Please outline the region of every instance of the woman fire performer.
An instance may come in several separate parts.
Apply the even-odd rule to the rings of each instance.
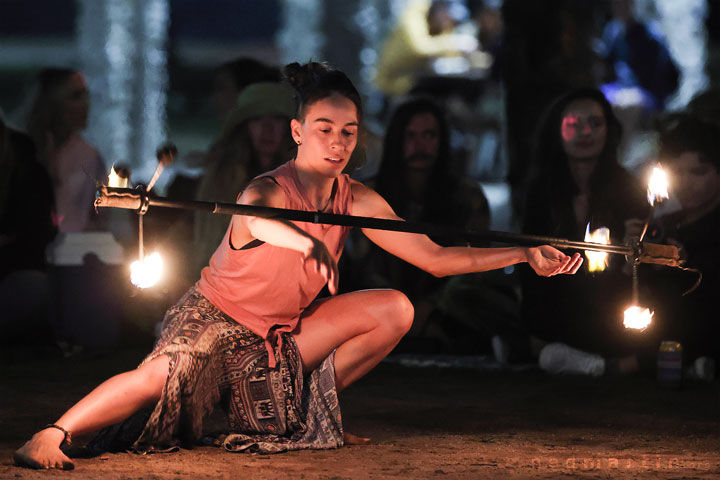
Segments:
[[[113,447],[148,452],[189,444],[201,438],[203,420],[219,402],[225,408],[230,434],[219,439],[231,451],[277,452],[294,449],[339,447],[344,441],[336,393],[364,375],[390,352],[411,325],[414,308],[402,292],[391,290],[359,291],[313,301],[326,283],[333,296],[338,288],[337,263],[349,228],[236,215],[201,278],[165,316],[162,334],[154,349],[137,369],[109,378],[14,453],[16,464],[37,468],[73,468],[73,463],[59,448],[70,441],[71,433],[81,435],[129,419],[102,432],[114,436]],[[359,93],[343,73],[318,63],[290,64],[285,68],[286,79],[295,88],[298,110],[291,124],[293,140],[298,144],[296,157],[275,170],[257,177],[238,198],[238,203],[392,219],[398,219],[383,197],[342,173],[356,145],[363,118]],[[576,272],[582,261],[578,253],[570,257],[549,246],[497,248],[440,247],[426,236],[379,230],[363,230],[370,239],[385,250],[437,276],[490,270],[526,261],[541,276]],[[141,428],[129,434],[136,419]],[[149,414],[142,416],[144,407],[150,407]],[[121,447],[120,437],[130,441]]]

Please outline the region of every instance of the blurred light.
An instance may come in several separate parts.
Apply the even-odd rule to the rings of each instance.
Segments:
[[[115,171],[114,164],[111,168],[111,171],[108,178],[108,186],[118,188],[127,188],[128,184],[128,178],[120,176],[116,170]]]
[[[141,261],[139,260],[134,262],[130,265],[131,273],[131,283],[139,288],[148,288],[153,286],[158,282],[162,275],[163,265],[162,259],[158,252],[152,254],[147,256]]]
[[[669,198],[668,191],[668,181],[666,173],[659,167],[654,167],[648,183],[647,196],[649,202],[651,206],[661,202],[665,199]]]
[[[602,271],[607,267],[608,253],[602,252],[590,251],[586,250],[585,255],[588,260],[588,270],[591,272]],[[601,244],[610,244],[610,230],[606,227],[599,228],[591,232],[589,222],[586,228],[585,241],[587,242]]]
[[[652,320],[654,313],[647,308],[636,306],[632,306],[624,311],[624,324],[625,328],[632,329],[643,330],[649,326]]]
[[[360,54],[360,58],[361,62],[365,65],[373,65],[377,62],[378,58],[377,51],[371,48],[366,47],[361,50]]]
[[[432,65],[435,72],[439,75],[457,75],[465,73],[469,71],[471,66],[469,60],[464,57],[440,57],[434,61]]]

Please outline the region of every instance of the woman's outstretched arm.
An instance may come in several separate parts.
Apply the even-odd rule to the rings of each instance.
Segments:
[[[491,270],[527,261],[538,275],[549,276],[566,273],[574,274],[583,262],[579,253],[569,256],[550,246],[544,246],[528,248],[522,247],[490,248],[458,247],[442,247],[425,235],[370,229],[363,229],[363,233],[373,242],[390,253],[438,277]],[[353,214],[368,217],[401,220],[381,196],[358,182],[353,182]]]

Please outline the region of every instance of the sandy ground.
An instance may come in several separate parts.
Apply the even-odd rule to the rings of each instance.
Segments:
[[[680,392],[661,389],[652,377],[581,378],[573,377],[550,378],[535,370],[519,373],[458,368],[413,368],[385,363],[340,396],[346,431],[374,438],[369,446],[351,446],[329,451],[303,451],[270,456],[229,453],[211,446],[158,455],[108,454],[92,459],[77,459],[74,472],[36,471],[14,467],[10,456],[37,428],[51,421],[105,377],[135,366],[145,351],[136,349],[82,355],[66,359],[51,355],[34,360],[28,351],[5,352],[0,365],[0,479],[93,478],[113,479],[294,478],[311,479],[384,478],[510,479],[521,478],[636,478],[641,479],[720,478],[720,389],[718,384],[687,384]]]

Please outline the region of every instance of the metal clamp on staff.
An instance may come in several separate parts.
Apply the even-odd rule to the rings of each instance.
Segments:
[[[145,215],[149,208],[150,204],[150,200],[148,192],[144,185],[138,185],[136,188],[140,197],[140,205],[137,210],[138,215],[142,216]]]
[[[140,206],[137,210],[138,218],[139,249],[139,261],[144,262],[144,233],[143,220],[144,216],[148,210],[150,202],[148,192],[143,184],[137,187],[140,197]]]

